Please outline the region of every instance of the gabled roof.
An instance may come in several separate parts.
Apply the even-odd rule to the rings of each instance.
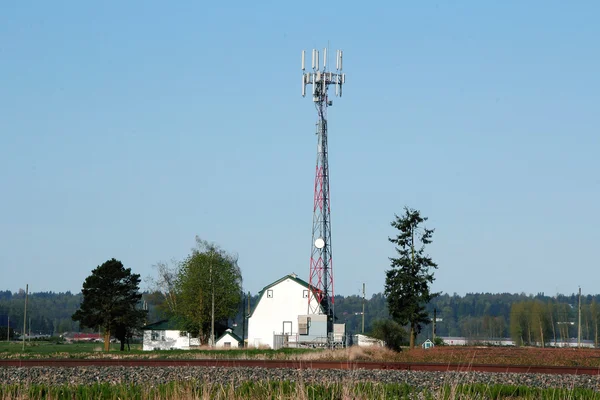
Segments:
[[[309,283],[297,277],[298,276],[294,273],[287,275],[276,281],[266,286],[258,293],[259,297],[252,310],[252,311],[248,317],[252,317],[253,314],[257,306],[268,289],[275,286],[284,281],[288,279],[292,280],[304,287],[309,289]],[[318,290],[315,288],[313,288],[313,294]]]
[[[230,329],[228,329],[218,338],[217,338],[215,342],[217,342],[222,338],[227,335],[229,335],[239,342],[237,343],[242,343],[243,341],[240,337],[233,333],[234,332]]]
[[[145,330],[179,330],[176,325],[174,321],[165,319],[166,320],[161,320],[144,326],[140,329]]]

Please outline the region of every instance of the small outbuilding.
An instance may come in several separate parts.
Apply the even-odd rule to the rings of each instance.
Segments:
[[[353,336],[353,344],[358,346],[361,347],[384,347],[386,343],[382,340],[378,339],[362,334],[357,334]]]
[[[215,342],[215,347],[220,348],[236,348],[240,347],[243,342],[243,340],[232,331],[229,327]]]
[[[141,328],[143,332],[143,351],[160,350],[171,350],[176,349],[187,350],[191,347],[200,345],[199,339],[190,337],[192,336],[188,333],[177,329],[173,321],[169,320],[163,320],[147,325]]]

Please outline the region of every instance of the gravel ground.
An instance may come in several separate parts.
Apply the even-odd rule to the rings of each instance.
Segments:
[[[122,383],[131,383],[149,385],[178,381],[196,380],[211,383],[224,384],[249,380],[253,381],[278,380],[303,381],[308,383],[358,381],[371,381],[385,383],[406,383],[422,389],[435,390],[445,384],[454,385],[464,383],[505,384],[544,388],[570,388],[579,387],[600,390],[600,377],[594,376],[580,375],[525,374],[503,373],[457,372],[387,371],[383,370],[341,370],[241,368],[199,367],[57,367],[32,367],[26,368],[6,367],[0,369],[0,384],[28,383],[58,385],[83,385],[100,382],[115,384]]]

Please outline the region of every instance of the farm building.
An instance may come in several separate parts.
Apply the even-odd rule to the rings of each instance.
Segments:
[[[143,350],[146,351],[153,350],[190,349],[190,347],[199,346],[200,344],[199,339],[191,337],[189,333],[178,330],[172,321],[168,320],[163,320],[142,327],[143,333]]]
[[[324,345],[327,341],[327,319],[325,314],[316,314],[308,315],[309,284],[294,274],[290,274],[264,287],[259,293],[259,298],[248,319],[248,347],[268,347],[274,349],[285,347],[298,347],[304,345]],[[334,324],[334,340],[343,344],[345,337],[345,324]],[[313,309],[319,307],[314,295],[310,296]]]
[[[222,348],[238,348],[244,342],[241,338],[235,334],[233,332],[229,327],[215,342],[215,347]]]
[[[355,334],[357,335],[353,335],[353,345],[356,345],[362,347],[383,347],[385,346],[385,342],[381,340],[362,334]]]

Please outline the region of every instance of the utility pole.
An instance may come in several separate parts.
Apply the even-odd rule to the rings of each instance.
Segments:
[[[8,316],[8,320],[7,335],[7,342],[10,342],[10,316]]]
[[[251,307],[250,302],[251,298],[250,291],[248,291],[247,296],[247,313],[245,317],[248,318],[249,318],[250,314],[250,311]],[[249,320],[248,321],[248,333],[249,331]],[[247,347],[250,347],[248,342]]]
[[[210,346],[214,348],[214,305],[215,307],[214,301],[215,303],[214,294],[214,290],[213,273],[212,275],[213,267],[214,249],[211,249],[210,273],[211,290],[212,294],[212,303],[211,308],[212,306],[211,317],[211,331]]]
[[[31,317],[29,317],[29,331],[28,340],[30,343],[31,339]]]
[[[436,314],[436,308],[434,308],[434,315],[432,327],[432,340],[435,341],[436,333],[435,334],[436,322],[437,319]]]
[[[364,334],[364,330],[365,314],[365,283],[363,283],[363,296],[362,313],[362,334]]]
[[[246,318],[245,315],[245,304],[246,300],[243,290],[241,294],[242,296],[242,347],[246,347],[244,345],[245,339],[244,341],[245,335]]]
[[[26,284],[26,294],[25,299],[24,314],[23,323],[22,342],[22,350],[24,353],[25,343],[26,323],[27,319],[27,311],[28,291],[28,284]]]
[[[581,287],[579,287],[578,306],[578,348],[582,347],[581,346]]]

